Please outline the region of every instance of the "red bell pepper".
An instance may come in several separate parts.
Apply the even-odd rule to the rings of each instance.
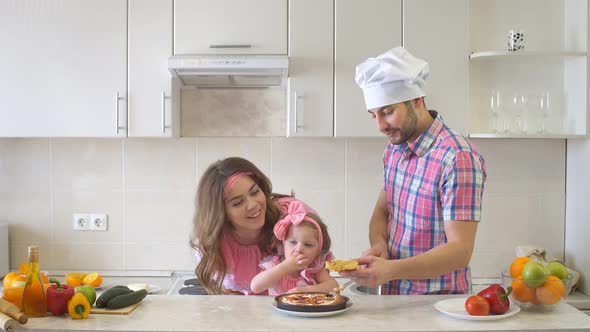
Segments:
[[[490,314],[499,315],[506,313],[509,310],[510,304],[508,296],[511,292],[513,288],[509,287],[507,292],[501,285],[497,284],[492,284],[492,285],[481,291],[477,295],[484,297],[488,301],[490,305]]]
[[[61,316],[67,312],[67,304],[69,300],[73,297],[75,292],[74,288],[68,285],[62,284],[56,279],[53,278],[49,281],[53,284],[48,287],[46,292],[47,300],[47,305],[48,311],[52,313],[55,316]]]

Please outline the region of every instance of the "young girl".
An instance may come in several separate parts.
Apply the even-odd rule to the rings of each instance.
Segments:
[[[268,290],[269,295],[274,295],[297,292],[329,292],[339,285],[325,268],[325,261],[333,259],[332,253],[329,251],[331,243],[326,226],[313,210],[297,199],[290,197],[285,197],[278,201],[279,207],[283,213],[283,218],[277,222],[274,228],[276,239],[282,241],[282,246],[277,242],[277,255],[267,256],[261,261],[260,266],[264,271],[256,275],[249,286],[254,293],[260,293]]]

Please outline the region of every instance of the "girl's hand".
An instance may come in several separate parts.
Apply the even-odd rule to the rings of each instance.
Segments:
[[[283,264],[287,270],[288,273],[292,273],[300,271],[306,269],[311,263],[311,259],[306,258],[301,254],[293,254],[292,256],[286,257],[285,256],[285,260],[280,264]]]

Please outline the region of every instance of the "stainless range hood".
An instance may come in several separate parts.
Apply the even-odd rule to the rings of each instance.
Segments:
[[[182,85],[209,88],[265,87],[284,86],[288,73],[288,56],[273,56],[253,55],[249,56],[239,55],[172,55],[168,61],[168,68],[172,75],[178,78]]]

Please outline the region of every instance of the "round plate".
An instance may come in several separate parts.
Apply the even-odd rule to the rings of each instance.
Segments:
[[[345,309],[338,310],[334,311],[318,312],[309,312],[293,311],[281,309],[278,308],[275,303],[271,305],[274,310],[291,316],[302,317],[324,317],[337,315],[342,313],[350,309],[353,303],[349,302],[348,302]]]
[[[317,295],[326,296],[328,293],[318,292],[303,292],[301,293],[289,293],[278,295],[275,298],[277,308],[289,311],[310,312],[330,312],[335,311],[342,310],[346,308],[346,304],[349,300],[349,298],[345,296],[342,296],[343,301],[335,304],[309,305],[301,305],[282,302],[280,298],[292,295]]]
[[[516,314],[516,313],[520,312],[520,308],[518,305],[511,303],[509,310],[505,314],[501,315],[475,316],[470,315],[466,312],[465,307],[465,302],[468,298],[453,298],[451,299],[443,300],[436,303],[434,305],[435,308],[442,313],[454,318],[466,320],[497,320],[506,318]]]
[[[161,290],[162,288],[159,286],[151,284],[149,284],[149,286],[147,290],[148,292],[148,294],[152,294],[157,292]]]

